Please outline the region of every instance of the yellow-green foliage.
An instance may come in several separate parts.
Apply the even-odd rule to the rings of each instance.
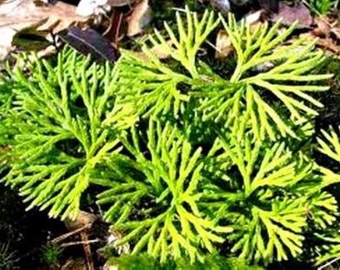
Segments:
[[[300,147],[301,142],[310,140],[313,133],[312,122],[321,104],[312,93],[328,90],[323,81],[331,75],[313,73],[314,68],[323,60],[322,53],[316,50],[313,43],[304,46],[302,39],[287,45],[282,44],[293,31],[294,26],[278,34],[279,24],[253,29],[243,21],[237,22],[231,15],[227,20],[207,11],[200,17],[186,9],[183,17],[178,11],[176,32],[165,23],[166,37],[157,32],[149,40],[150,46],[160,46],[170,57],[165,61],[158,59],[146,44],[142,49],[145,58],[126,50],[116,64],[97,64],[67,48],[60,52],[56,62],[35,59],[29,62],[25,71],[18,69],[9,72],[9,80],[3,78],[0,89],[3,100],[1,104],[1,138],[11,149],[2,155],[4,183],[18,188],[30,208],[47,209],[51,217],[75,217],[81,207],[81,198],[93,186],[100,186],[102,191],[95,200],[102,205],[105,219],[125,234],[114,245],[130,244],[133,255],[145,252],[163,263],[170,259],[187,258],[193,263],[199,261],[204,262],[206,255],[221,252],[221,246],[228,246],[231,253],[223,256],[237,256],[250,263],[266,264],[291,258],[297,259],[306,254],[312,259],[328,252],[316,245],[312,252],[304,247],[310,236],[328,239],[323,236],[338,227],[338,200],[326,187],[338,184],[340,177],[335,172],[317,165],[310,154],[311,150]],[[199,57],[198,52],[213,30],[223,26],[234,48],[235,69],[227,75],[219,74]],[[336,133],[325,134],[326,141],[320,138],[321,152],[339,161],[339,141]],[[269,68],[262,70],[257,67],[270,62]]]

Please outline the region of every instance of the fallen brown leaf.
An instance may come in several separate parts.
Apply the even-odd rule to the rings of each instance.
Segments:
[[[325,39],[320,39],[317,41],[317,45],[322,48],[330,51],[337,54],[340,52],[339,48],[340,47],[335,44],[333,39],[329,38],[323,38]]]
[[[151,8],[150,8],[148,0],[142,0],[135,5],[131,14],[127,19],[128,26],[126,35],[129,36],[133,36],[138,34],[142,32],[144,27],[150,23],[151,19]]]
[[[340,28],[338,27],[333,27],[335,28],[331,28],[331,33],[334,34],[334,35],[339,42],[340,40]]]
[[[324,36],[328,37],[330,35],[332,26],[331,25],[327,20],[326,18],[319,17],[314,19],[316,26],[316,27],[312,32],[317,36]]]
[[[75,11],[76,7],[72,5],[59,1],[54,5],[43,7],[37,7],[35,12],[40,13],[42,17],[47,18],[46,22],[37,28],[37,31],[49,31],[54,34],[59,32],[67,28],[72,25],[79,24],[87,22],[90,18],[85,18],[81,16],[76,15]]]
[[[340,45],[339,47],[340,39],[340,31],[339,22],[337,19],[333,20],[331,18],[323,17],[314,18],[316,26],[310,33],[313,37],[318,37],[317,44],[317,45],[323,49],[332,53],[333,54],[339,54],[340,52]]]
[[[107,4],[113,7],[118,7],[127,5],[131,5],[135,3],[137,1],[135,0],[108,0]]]
[[[289,26],[296,22],[297,21],[298,22],[297,27],[300,28],[307,28],[311,26],[313,22],[313,18],[312,17],[309,9],[301,2],[292,6],[287,5],[284,1],[280,1],[279,5],[279,9],[277,14],[274,14],[271,20],[275,22],[281,19],[282,20],[282,24],[285,25]]]
[[[75,12],[76,7],[62,2],[58,2],[54,5],[42,6],[36,6],[32,0],[20,0],[19,2],[16,0],[15,5],[13,4],[9,10],[9,7],[3,8],[3,4],[0,4],[0,60],[4,59],[7,56],[8,52],[12,50],[12,42],[14,35],[27,29],[30,29],[30,33],[35,32],[36,35],[45,36],[50,33],[54,34],[72,25],[88,22],[88,18],[81,17],[76,15]],[[3,13],[5,10],[12,12]]]
[[[216,46],[215,58],[221,60],[226,58],[232,53],[234,49],[226,31],[224,30],[220,30],[217,35],[216,40]]]

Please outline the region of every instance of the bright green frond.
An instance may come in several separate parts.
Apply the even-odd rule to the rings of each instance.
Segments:
[[[206,10],[201,18],[198,18],[197,13],[190,11],[186,6],[185,13],[185,21],[182,17],[179,12],[176,12],[176,18],[178,30],[178,37],[166,22],[164,23],[165,29],[170,39],[169,43],[156,29],[155,33],[155,37],[150,36],[150,40],[153,46],[157,46],[163,49],[165,53],[169,54],[170,57],[178,61],[190,74],[193,79],[199,76],[197,69],[196,58],[198,52],[201,46],[206,40],[208,36],[220,22],[220,20],[215,18],[214,13],[211,11]]]
[[[323,136],[323,138],[317,138],[318,146],[319,144],[318,150],[323,154],[336,161],[340,164],[340,141],[338,136],[334,129],[331,129],[330,132],[324,131],[326,130],[321,130],[321,132]],[[322,180],[323,178],[322,187],[324,187],[329,186],[340,182],[340,174],[320,165],[319,169],[322,174]]]
[[[278,31],[281,22],[269,27],[267,23],[256,27],[246,24],[244,19],[237,23],[233,15],[229,15],[228,20],[221,19],[236,54],[236,66],[230,78],[225,78],[224,86],[221,78],[209,77],[209,84],[214,85],[215,91],[210,93],[208,98],[203,99],[200,108],[204,113],[204,119],[224,120],[234,130],[239,129],[239,117],[244,114],[244,121],[243,126],[250,127],[255,136],[262,140],[267,136],[272,140],[276,140],[278,135],[296,137],[298,136],[292,128],[297,123],[305,122],[307,118],[311,118],[317,115],[317,108],[324,106],[310,94],[313,92],[325,91],[329,87],[318,83],[332,76],[328,74],[311,74],[311,70],[321,63],[324,55],[320,52],[315,52],[315,42],[306,45],[301,38],[288,45],[283,45],[284,40],[294,31],[294,25],[282,32]],[[289,110],[284,113],[278,113],[274,103],[281,103]]]
[[[219,178],[215,175],[211,184],[206,187],[201,205],[207,209],[215,219],[227,224],[231,224],[233,230],[225,240],[232,244],[232,251],[241,257],[253,262],[262,262],[266,264],[275,260],[286,260],[291,256],[295,257],[300,255],[303,251],[304,230],[308,227],[306,209],[310,207],[326,209],[318,219],[319,224],[333,220],[332,216],[334,209],[334,199],[331,195],[324,204],[314,195],[315,201],[309,199],[307,191],[302,197],[300,191],[292,188],[296,185],[304,185],[308,191],[308,183],[313,167],[308,165],[305,160],[298,156],[294,157],[291,152],[284,143],[271,143],[267,141],[262,141],[253,140],[250,134],[238,138],[221,134],[219,144],[215,143],[215,147],[221,146],[217,151],[229,165],[224,169],[225,175]]]
[[[61,216],[63,220],[68,216],[75,218],[80,207],[80,198],[91,182],[91,172],[104,158],[109,153],[119,153],[120,145],[117,135],[121,130],[131,126],[136,120],[134,110],[119,104],[121,112],[114,115],[116,108],[109,106],[109,102],[114,104],[117,78],[115,69],[108,63],[103,65],[91,64],[89,58],[85,58],[67,48],[58,55],[57,63],[53,65],[46,61],[36,58],[27,64],[28,70],[24,72],[18,68],[14,70],[11,76],[14,83],[11,110],[7,112],[7,117],[17,117],[21,121],[15,121],[14,126],[18,131],[14,138],[14,145],[10,153],[11,158],[10,169],[5,178],[5,182],[10,185],[19,187],[21,195],[25,196],[25,201],[30,202],[28,209],[38,205],[41,209],[50,208],[49,215],[53,217]],[[111,133],[106,129],[110,125]]]
[[[326,267],[328,266],[333,268],[333,262],[336,266],[340,256],[340,244],[339,229],[336,229],[338,230],[334,230],[331,234],[321,235],[323,234],[316,234],[317,239],[318,239],[321,244],[317,249],[317,255],[315,259],[315,265],[320,267],[321,269],[323,268],[327,269]]]
[[[147,149],[141,150],[140,137],[133,127],[133,138],[124,140],[124,144],[134,157],[129,161],[137,172],[133,173],[126,171],[121,178],[126,180],[126,184],[117,182],[110,190],[99,195],[99,203],[112,205],[107,212],[105,216],[108,221],[113,222],[115,228],[122,229],[128,233],[116,244],[122,244],[128,241],[134,245],[133,253],[147,251],[150,255],[160,258],[162,262],[167,258],[173,257],[177,259],[184,255],[189,256],[192,262],[201,258],[202,250],[215,251],[214,243],[220,243],[224,241],[220,234],[231,232],[230,227],[218,226],[201,211],[198,203],[202,195],[199,190],[198,185],[201,179],[201,171],[203,166],[200,148],[194,150],[178,129],[168,124],[164,125],[158,121],[150,120],[148,128],[146,145]],[[138,219],[135,218],[133,213],[135,208],[139,209]],[[142,201],[147,202],[140,211]],[[135,179],[130,185],[128,183],[129,179]],[[139,182],[141,187],[132,185]],[[125,213],[124,209],[129,209]]]

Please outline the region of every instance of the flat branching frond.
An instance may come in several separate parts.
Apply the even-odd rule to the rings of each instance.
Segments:
[[[306,225],[303,209],[303,204],[300,200],[280,201],[277,200],[273,202],[273,209],[269,210],[262,209],[256,206],[253,207],[249,215],[242,214],[238,219],[239,223],[245,225],[237,227],[230,237],[235,241],[232,251],[240,254],[239,257],[252,261],[260,261],[266,264],[274,259],[279,261],[288,259],[290,255],[296,256],[302,253],[302,246],[304,238],[302,234],[303,229]]]
[[[313,51],[315,42],[305,45],[303,40],[299,39],[295,40],[291,45],[283,45],[283,43],[295,28],[294,24],[286,30],[282,32],[278,31],[280,27],[280,21],[270,27],[265,23],[256,27],[252,27],[243,20],[240,22],[236,22],[235,17],[230,13],[227,23],[222,17],[222,22],[230,40],[236,52],[237,58],[237,66],[230,80],[232,82],[236,82],[248,77],[246,72],[257,67],[262,64],[270,62],[276,65],[265,72],[261,72],[254,77],[260,77],[266,79],[272,79],[276,81],[315,81],[329,78],[330,74],[324,74],[297,76],[288,76],[291,75],[302,75],[315,68],[322,60],[322,53]],[[317,87],[315,91],[319,90]]]
[[[145,253],[140,254],[133,255],[129,254],[124,254],[118,258],[114,257],[108,261],[108,265],[116,265],[122,270],[139,269],[158,270],[181,269],[191,270],[200,269],[229,270],[238,269],[259,270],[263,270],[264,268],[254,265],[249,265],[243,260],[236,258],[228,258],[224,256],[217,254],[210,254],[205,256],[203,262],[198,261],[193,264],[189,261],[187,257],[183,257],[177,260],[173,260],[169,259],[165,263],[161,263],[156,259]]]
[[[59,54],[57,65],[52,65],[47,61],[36,58],[28,66],[27,74],[18,69],[14,70],[11,77],[15,83],[12,106],[11,110],[6,117],[10,117],[12,113],[21,120],[13,123],[18,131],[14,139],[13,148],[11,152],[11,168],[5,178],[5,183],[20,187],[20,194],[25,196],[25,201],[30,202],[28,209],[38,205],[41,209],[50,208],[49,215],[53,217],[60,216],[64,219],[69,216],[73,218],[77,215],[80,205],[80,197],[90,183],[90,174],[93,169],[109,153],[120,151],[117,135],[121,130],[134,124],[133,111],[129,108],[121,108],[122,113],[113,115],[115,101],[114,92],[116,88],[116,81],[115,69],[108,63],[103,65],[91,64],[90,59],[79,56],[76,52],[66,49]]]
[[[148,50],[144,48],[144,52],[146,56],[144,59],[134,53],[123,51],[121,59],[118,64],[119,74],[119,84],[121,87],[117,94],[121,99],[123,103],[131,103],[137,110],[138,115],[142,115],[143,117],[147,117],[151,115],[155,116],[166,113],[171,113],[176,116],[178,113],[182,103],[188,101],[188,96],[177,86],[180,84],[189,84],[190,78],[167,67]]]
[[[193,84],[193,90],[190,94],[194,97],[198,97],[202,99],[197,109],[203,114],[203,121],[213,121],[217,123],[223,121],[223,120],[228,122],[227,125],[230,126],[235,120],[245,109],[245,105],[243,102],[243,98],[245,94],[246,85],[241,83],[231,83],[221,78],[217,77],[212,77],[203,75],[201,81],[195,80]],[[228,111],[228,117],[225,116]],[[208,69],[204,68],[204,72]]]
[[[295,183],[294,178],[296,174],[296,163],[292,159],[292,153],[285,147],[284,143],[272,145],[270,148],[264,149],[263,148],[262,142],[258,141],[252,142],[248,136],[245,136],[243,141],[239,141],[232,137],[230,138],[231,143],[222,138],[222,146],[230,157],[233,163],[237,166],[242,178],[242,185],[247,196],[259,189],[268,186],[285,187],[294,183]]]
[[[337,201],[334,196],[329,193],[325,191],[320,191],[314,193],[309,200],[309,206],[307,206],[306,211],[307,216],[317,229],[321,230],[325,230],[331,226],[337,220],[338,212],[338,205]]]
[[[7,79],[0,76],[0,134],[0,149],[1,147],[0,153],[0,157],[1,171],[6,169],[9,162],[7,146],[12,145],[13,140],[13,136],[16,134],[17,130],[13,123],[14,122],[19,119],[14,111],[11,118],[5,116],[9,114],[11,109],[12,99],[13,95],[12,90],[15,84]]]
[[[321,132],[323,136],[323,138],[317,138],[318,146],[319,144],[318,150],[325,155],[334,160],[340,163],[340,141],[338,136],[334,129],[331,129],[330,132],[324,131],[326,130],[321,130]],[[323,176],[322,188],[330,185],[335,184],[340,182],[340,174],[322,166],[319,166],[319,169]]]
[[[269,240],[262,251],[264,251],[262,255],[266,254],[270,259],[275,253],[277,261],[287,260],[289,255],[296,257],[302,253],[302,249],[304,237],[302,234],[303,230],[306,226],[306,219],[303,211],[304,209],[304,200],[294,199],[294,201],[290,200],[276,201],[273,204],[273,208],[270,212],[262,210],[262,209],[257,212],[254,207],[254,215],[258,214],[259,218],[262,223],[262,230],[263,236],[267,235]],[[258,245],[259,249],[260,245]]]
[[[165,22],[165,27],[168,37],[164,37],[156,30],[154,36],[150,36],[149,40],[154,47],[169,55],[173,65],[167,65],[155,56],[154,52],[145,44],[142,48],[142,52],[138,55],[127,51],[123,51],[121,59],[118,64],[120,77],[119,83],[124,86],[119,92],[119,96],[125,101],[133,102],[138,110],[138,114],[144,117],[161,115],[159,114],[171,113],[176,117],[178,116],[180,107],[189,100],[188,91],[186,88],[190,87],[192,79],[199,77],[198,66],[196,63],[197,53],[203,43],[219,22],[219,19],[214,19],[213,13],[206,11],[199,20],[197,13],[192,13],[186,8],[184,20],[178,12],[176,13],[178,32],[178,36],[171,30],[169,25]],[[166,38],[170,38],[169,42]]]
[[[130,162],[138,173],[132,175],[127,173],[127,180],[131,177],[136,179],[135,183],[141,183],[145,187],[140,189],[136,186],[120,185],[99,196],[99,202],[109,202],[115,206],[120,204],[123,199],[130,200],[126,203],[135,206],[140,205],[142,199],[145,201],[137,220],[131,212],[124,212],[129,206],[117,207],[113,211],[112,206],[105,218],[112,222],[115,228],[123,230],[128,233],[117,242],[117,246],[129,242],[135,245],[131,254],[136,254],[141,251],[147,251],[151,256],[159,258],[163,262],[172,257],[178,259],[185,255],[193,262],[201,257],[203,249],[213,253],[215,249],[213,243],[220,243],[225,240],[219,235],[224,232],[229,232],[231,228],[218,226],[199,209],[198,204],[201,194],[197,186],[201,178],[201,172],[203,165],[201,158],[201,148],[193,150],[190,144],[177,129],[168,124],[162,126],[159,121],[150,120],[147,130],[147,149],[143,150],[137,130],[133,127],[131,139],[125,139],[124,144],[134,157]],[[147,189],[147,195],[138,202],[134,199],[138,198],[137,192],[141,192]],[[110,215],[111,210],[116,215]],[[118,220],[114,219],[118,216]]]
[[[214,180],[205,190],[201,205],[213,216],[224,223],[232,224],[233,230],[227,238],[232,245],[232,251],[242,258],[255,262],[269,263],[274,260],[286,260],[291,256],[295,257],[301,254],[303,250],[304,230],[308,226],[306,212],[307,206],[310,202],[308,196],[302,196],[291,187],[296,184],[306,180],[311,172],[311,166],[302,166],[299,161],[283,143],[271,143],[264,141],[254,140],[250,134],[245,135],[241,138],[221,134],[219,144],[214,144],[221,147],[217,152],[231,165],[225,167],[225,176],[218,181]],[[220,153],[223,148],[225,153]],[[224,156],[229,155],[229,160]],[[313,208],[318,206],[314,203]]]
[[[323,59],[323,53],[315,50],[315,42],[306,45],[302,40],[298,39],[288,45],[282,44],[294,29],[294,25],[282,32],[278,31],[280,22],[269,27],[267,23],[257,27],[253,27],[243,21],[237,22],[231,14],[226,22],[222,17],[221,19],[236,54],[236,67],[230,78],[226,81],[223,96],[221,91],[202,101],[201,109],[205,109],[205,119],[215,118],[228,121],[228,124],[236,124],[238,115],[246,114],[249,119],[248,124],[257,138],[262,139],[268,136],[272,140],[276,140],[278,135],[285,137],[287,136],[298,137],[290,127],[296,123],[301,123],[318,114],[316,108],[324,106],[310,93],[324,91],[329,87],[319,82],[331,77],[331,74],[313,74],[312,70],[320,64]],[[272,102],[279,102],[284,105],[287,111],[283,114],[277,114]],[[210,100],[217,97],[223,101],[224,107],[214,107]],[[235,91],[229,84],[234,84],[239,87]]]
[[[318,141],[319,146],[318,150],[332,159],[340,163],[340,141],[338,136],[334,129],[331,129],[330,132],[324,131],[326,130],[321,130],[322,136],[323,134],[324,139],[320,138],[317,138],[317,143]]]
[[[325,269],[334,268],[338,267],[338,264],[340,256],[340,246],[339,227],[332,229],[331,233],[325,234],[326,235],[316,233],[315,235],[317,239],[321,245],[317,247],[317,255],[314,259],[314,261],[315,265],[319,267],[318,269]]]
[[[153,46],[157,46],[160,48],[171,57],[181,63],[190,74],[194,78],[198,77],[196,58],[198,52],[201,46],[206,40],[208,36],[221,21],[218,19],[214,18],[214,12],[206,10],[201,18],[198,18],[197,13],[190,11],[186,5],[185,12],[185,18],[184,22],[179,12],[176,12],[177,27],[178,31],[178,37],[166,22],[164,23],[165,29],[170,39],[168,41],[161,35],[159,31],[155,30],[155,37],[151,36],[150,40]]]

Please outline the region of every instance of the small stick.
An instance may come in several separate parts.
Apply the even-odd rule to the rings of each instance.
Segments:
[[[82,227],[77,229],[70,232],[57,237],[55,239],[51,240],[51,242],[52,244],[56,244],[68,238],[73,235],[78,233],[86,229],[91,226],[91,224],[87,224]]]
[[[95,240],[81,241],[70,242],[68,243],[60,244],[60,247],[65,247],[77,245],[82,245],[96,243],[100,241],[99,239],[93,239]]]
[[[317,268],[317,270],[321,270],[329,266],[335,262],[339,260],[340,260],[340,258],[336,258],[327,263]]]

